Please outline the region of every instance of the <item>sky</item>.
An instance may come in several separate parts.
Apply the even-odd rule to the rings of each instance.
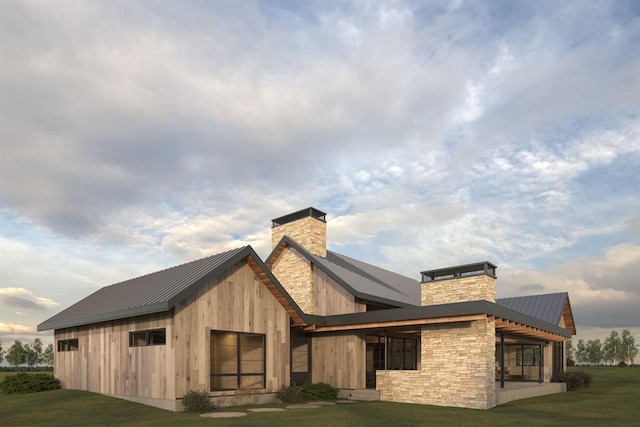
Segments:
[[[498,265],[497,295],[503,297],[568,291],[580,339],[605,338],[611,330],[629,329],[640,339],[640,2],[630,1],[226,1],[4,1],[0,2],[0,339],[5,348],[16,339],[52,341],[52,332],[36,333],[36,325],[101,287],[240,246],[251,245],[264,259],[270,252],[270,219],[311,206],[327,213],[328,249],[419,279],[419,271],[487,260]]]

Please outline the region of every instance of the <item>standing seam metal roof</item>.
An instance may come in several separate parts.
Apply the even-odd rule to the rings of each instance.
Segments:
[[[235,249],[121,282],[102,288],[37,326],[38,331],[75,326],[139,315],[167,311],[175,306],[181,300],[193,292],[194,288],[212,276],[229,267],[247,256],[252,255],[259,263],[263,265],[261,261],[250,246]]]
[[[526,296],[497,299],[496,304],[555,325],[559,325],[568,296],[567,292],[558,293]]]
[[[312,254],[290,237],[284,236],[266,261],[268,265],[282,244],[286,244],[292,247],[346,289],[357,297],[363,299],[395,306],[408,307],[420,305],[420,285],[418,281],[334,252],[328,250],[326,258]]]

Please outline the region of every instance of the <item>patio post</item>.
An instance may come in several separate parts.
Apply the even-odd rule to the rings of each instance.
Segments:
[[[504,359],[504,334],[502,331],[500,334],[500,387],[504,389],[504,376],[505,372]]]
[[[540,358],[539,365],[539,378],[538,382],[541,383],[543,382],[543,370],[544,364],[543,345],[539,343],[539,354]]]
[[[385,371],[388,370],[388,342],[387,331],[385,328],[384,337],[384,367]]]

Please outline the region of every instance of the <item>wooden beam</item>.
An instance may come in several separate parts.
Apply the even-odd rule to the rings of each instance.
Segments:
[[[477,315],[457,316],[436,318],[424,319],[418,319],[394,321],[385,321],[351,325],[329,326],[318,326],[312,331],[317,332],[343,331],[350,330],[367,329],[386,328],[421,325],[462,322],[487,319],[485,314],[475,314]]]
[[[247,256],[246,261],[249,266],[276,299],[285,309],[293,321],[294,325],[304,325],[305,323],[297,312],[285,297],[270,279],[267,275],[251,256]]]

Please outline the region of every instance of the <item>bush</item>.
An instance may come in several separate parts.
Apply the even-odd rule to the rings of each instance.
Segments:
[[[587,373],[583,371],[570,371],[568,372],[563,372],[553,375],[552,380],[554,382],[565,382],[567,386],[567,391],[574,391],[582,389],[589,387],[592,381],[592,376]]]
[[[32,393],[50,390],[60,389],[60,381],[49,374],[43,373],[37,373],[31,374],[24,372],[22,372],[15,375],[8,375],[0,384],[0,391],[7,394],[17,394]]]
[[[191,391],[184,395],[182,403],[186,410],[190,412],[201,413],[206,412],[211,409],[211,404],[209,400],[208,392],[204,391]]]
[[[294,385],[284,386],[277,392],[277,396],[282,402],[287,403],[297,403],[304,402],[304,398],[299,388]]]
[[[337,398],[338,390],[330,385],[325,383],[320,382],[320,383],[307,384],[303,385],[299,388],[301,394],[305,400],[334,400]]]
[[[18,367],[8,366],[0,366],[0,372],[53,372],[53,366],[22,366]]]
[[[625,361],[621,361],[616,365],[619,367],[627,367],[629,366]]]

